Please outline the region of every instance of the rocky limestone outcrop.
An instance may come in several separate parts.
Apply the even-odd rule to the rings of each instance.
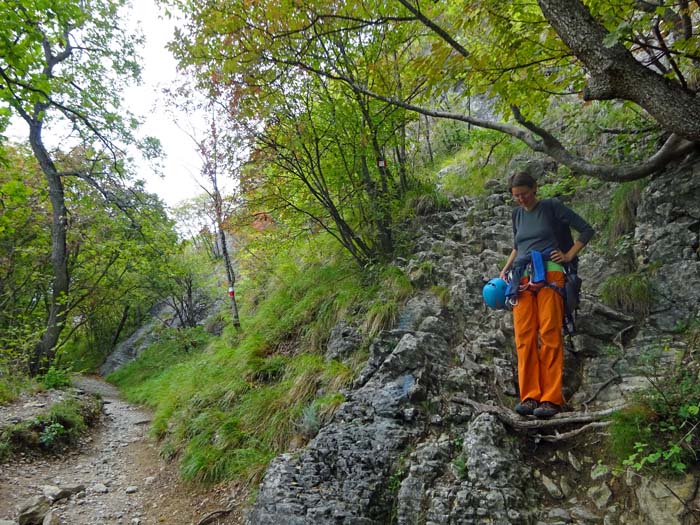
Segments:
[[[100,375],[107,376],[125,364],[132,361],[157,340],[161,327],[178,328],[182,326],[181,322],[172,306],[166,300],[155,305],[151,310],[149,319],[115,347],[106,358],[100,369]],[[214,333],[221,328],[215,319],[217,312],[222,309],[223,301],[215,300],[200,304],[198,308],[197,323],[206,327],[208,331]]]
[[[510,210],[512,206],[504,187],[495,182],[492,195],[481,199],[465,198],[452,202],[452,210],[414,219],[405,230],[415,232],[414,255],[397,263],[420,290],[437,286],[447,291],[440,299],[424,290],[405,305],[395,329],[380,333],[371,344],[368,361],[333,418],[304,448],[276,458],[269,466],[246,522],[252,525],[317,524],[378,525],[388,523],[407,525],[605,523],[682,524],[683,514],[655,482],[615,478],[596,460],[602,438],[594,435],[573,447],[565,441],[549,446],[531,433],[515,432],[492,414],[477,412],[465,399],[507,408],[516,403],[517,389],[511,313],[487,311],[480,300],[484,281],[497,274],[511,248]],[[700,163],[654,178],[644,190],[637,214],[635,255],[640,265],[656,265],[657,295],[646,320],[605,306],[599,301],[597,286],[619,263],[589,246],[580,263],[585,288],[577,336],[565,355],[565,394],[572,408],[580,411],[623,404],[631,391],[645,385],[640,372],[641,355],[662,344],[670,357],[685,344],[672,332],[678,323],[698,318],[700,287],[687,284],[700,282],[699,232],[700,226]],[[354,350],[361,338],[356,328],[344,322],[333,332],[327,357],[342,359]],[[672,489],[692,499],[695,480],[688,478]]]
[[[667,332],[692,319],[697,319],[700,314],[700,282],[700,162],[684,170],[654,178],[644,190],[643,199],[637,214],[638,225],[634,237],[634,252],[641,265],[658,265],[660,270],[654,274],[656,300],[650,316],[650,325]]]
[[[163,323],[167,325],[175,321],[175,315],[173,309],[165,303],[160,303],[154,307],[151,313],[151,319],[141,326],[125,339],[119,343],[107,357],[105,361],[100,368],[100,375],[105,376],[116,370],[125,364],[133,360],[150,345],[155,342],[157,332],[156,328]]]

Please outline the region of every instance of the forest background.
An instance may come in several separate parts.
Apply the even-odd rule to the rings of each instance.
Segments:
[[[162,2],[163,8],[181,13],[184,21],[171,44],[184,80],[168,91],[174,106],[203,115],[208,132],[192,137],[202,160],[202,194],[169,211],[155,195],[146,193],[129,152],[134,147],[157,165],[160,152],[158,137],[138,138],[139,116],[131,114],[121,95],[126,85],[140,80],[139,35],[123,28],[128,6],[123,0],[10,0],[0,6],[5,25],[0,30],[0,130],[17,118],[26,128],[26,143],[2,140],[0,154],[0,401],[6,402],[31,385],[61,383],[64,371],[95,371],[114,347],[145,321],[156,304],[169,303],[179,326],[161,328],[157,342],[136,362],[113,376],[134,401],[149,403],[156,411],[154,426],[165,456],[179,459],[184,477],[209,481],[236,478],[255,483],[272,457],[312,435],[342,401],[342,393],[366,358],[369,339],[395,321],[400,304],[414,291],[410,280],[390,262],[411,250],[402,224],[409,217],[448,207],[450,198],[484,194],[487,180],[504,177],[515,161],[531,158],[551,160],[552,192],[575,192],[577,187],[606,181],[628,188],[695,152],[700,135],[698,2],[541,0],[537,2],[289,1]],[[321,351],[334,325],[345,317],[362,325],[364,345],[349,361],[325,360]],[[628,242],[602,204],[585,212],[608,236],[598,242]],[[221,190],[232,179],[236,191]]]

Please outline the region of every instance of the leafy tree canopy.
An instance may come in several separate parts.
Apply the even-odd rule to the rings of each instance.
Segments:
[[[168,219],[160,202],[136,186],[111,201],[81,178],[67,178],[65,193],[69,210],[66,263],[71,280],[70,292],[61,298],[67,316],[57,348],[73,347],[76,340],[83,338],[91,343],[90,351],[102,358],[121,335],[125,324],[132,328],[169,287],[168,278],[175,272],[168,258],[178,244],[172,222]],[[31,357],[31,348],[42,329],[52,298],[52,269],[49,246],[51,242],[51,217],[49,197],[37,162],[25,146],[8,145],[5,152],[7,162],[0,174],[0,344],[0,364],[23,367]],[[62,161],[79,166],[81,161],[76,153]],[[115,205],[116,200],[129,205],[129,216]]]
[[[627,180],[643,177],[693,150],[700,135],[700,104],[696,96],[698,67],[697,2],[664,2],[540,0],[536,2],[500,2],[496,0],[455,0],[448,2],[398,0],[391,2],[349,0],[298,2],[230,0],[214,2],[174,2],[191,17],[172,46],[184,65],[193,67],[201,78],[225,85],[234,111],[265,116],[278,98],[292,96],[295,80],[310,74],[341,82],[366,95],[431,116],[455,119],[508,134],[576,171],[612,180]],[[546,121],[554,100],[577,100],[563,120],[580,116],[589,100],[628,102],[627,120],[644,108],[649,129],[664,145],[646,160],[632,156],[622,165],[599,164],[578,155],[574,146],[559,138],[561,124]],[[494,114],[489,118],[478,118],[468,113],[441,111],[439,100],[449,90],[458,90],[465,97],[480,96],[492,101]],[[632,133],[624,120],[617,123],[623,133]],[[389,75],[391,63],[398,64],[399,75]]]
[[[86,143],[109,152],[109,156],[115,160],[124,156],[118,145],[132,142],[137,120],[124,109],[121,98],[122,87],[140,79],[140,68],[136,51],[143,38],[121,27],[122,17],[127,6],[126,0],[57,0],[49,2],[41,0],[9,0],[0,4],[0,15],[4,21],[0,34],[0,110],[4,116],[15,113],[26,120],[63,124],[56,132],[63,134],[69,133],[75,143]]]
[[[142,40],[121,26],[127,0],[9,0],[0,4],[0,14],[4,22],[0,30],[0,131],[4,131],[10,115],[18,117],[27,124],[30,148],[44,176],[51,209],[51,264],[53,275],[48,294],[45,330],[36,341],[30,365],[33,374],[44,370],[52,360],[72,306],[70,296],[74,278],[71,274],[72,250],[68,202],[74,197],[66,193],[67,178],[76,177],[99,192],[102,197],[128,214],[131,205],[124,184],[131,174],[126,168],[126,145],[137,143],[134,134],[138,121],[122,106],[121,93],[124,86],[139,79],[140,71],[135,50]],[[148,156],[157,153],[159,142],[147,138],[141,145]],[[57,151],[51,146],[59,143],[62,151]],[[47,141],[46,130],[53,134]]]

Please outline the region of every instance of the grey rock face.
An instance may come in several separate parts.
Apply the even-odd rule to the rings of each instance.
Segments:
[[[344,359],[358,349],[362,339],[362,337],[358,330],[342,320],[332,329],[329,340],[327,344],[326,354],[326,358],[330,360],[335,359]]]
[[[165,302],[161,302],[152,308],[150,320],[136,330],[124,340],[118,344],[108,356],[100,368],[100,374],[105,376],[138,357],[148,347],[155,342],[158,333],[157,328],[164,326],[177,328],[181,326],[181,322],[172,307]],[[217,324],[213,319],[215,315],[222,307],[222,302],[217,300],[211,301],[207,300],[197,305],[196,320],[199,325],[204,325],[208,328]],[[213,331],[217,332],[218,328],[214,327]]]
[[[41,525],[46,515],[50,509],[50,502],[45,496],[35,496],[23,504],[19,511],[19,515],[18,519],[19,525]]]
[[[526,521],[532,495],[527,493],[529,484],[522,484],[522,479],[528,479],[531,475],[523,465],[518,448],[501,423],[491,414],[481,414],[472,421],[465,436],[462,451],[466,459],[467,479],[461,485],[456,495],[451,523],[460,524],[478,523],[487,516],[496,523],[508,524],[513,523],[522,523]]]
[[[693,499],[696,479],[691,474],[678,479],[666,480],[662,483],[654,480],[644,479],[636,492],[641,509],[646,517],[648,524],[680,525],[684,522],[681,517],[683,513],[683,504],[679,499],[686,501]]]
[[[170,307],[163,303],[153,309],[153,319],[139,328],[126,339],[118,344],[114,350],[107,358],[100,369],[100,374],[105,376],[134,359],[154,341],[154,329],[160,323],[159,318],[165,317],[172,318],[174,313]]]
[[[411,464],[408,475],[401,483],[397,498],[397,525],[409,525],[420,522],[426,511],[432,503],[427,491],[431,486],[436,478],[445,472],[451,456],[452,446],[446,435],[437,441],[432,441],[421,444],[411,456],[410,460]]]
[[[390,481],[394,464],[411,439],[419,435],[421,428],[414,420],[422,410],[415,404],[425,399],[434,390],[437,379],[445,370],[447,358],[447,342],[440,337],[424,331],[403,336],[374,371],[365,375],[366,381],[336,412],[333,422],[322,429],[301,454],[281,456],[272,462],[263,481],[256,504],[248,517],[248,523],[259,525],[310,523],[319,524],[351,523],[356,524],[381,524],[387,521],[391,507]]]
[[[635,233],[635,254],[642,264],[663,264],[663,269],[655,274],[656,303],[651,319],[661,330],[672,330],[679,323],[698,316],[700,309],[700,287],[688,284],[700,282],[700,164],[670,172],[652,180],[644,191],[638,211],[638,223]]]
[[[653,514],[668,500],[655,486],[635,484],[625,489],[636,494],[635,514],[623,512],[616,501],[618,485],[610,481],[610,472],[592,468],[595,459],[562,449],[557,452],[557,468],[536,476],[527,465],[535,462],[521,453],[519,441],[492,415],[476,413],[462,398],[508,406],[518,398],[511,312],[485,310],[480,293],[485,281],[497,275],[512,246],[509,199],[501,180],[489,185],[495,193],[483,199],[453,200],[451,210],[417,218],[405,228],[415,232],[415,253],[395,262],[417,286],[426,290],[436,284],[442,291],[440,299],[425,290],[411,299],[401,311],[395,328],[380,333],[370,344],[368,360],[347,394],[347,400],[303,450],[277,457],[269,467],[246,523],[258,525],[334,524],[464,525],[468,524],[595,523],[675,523],[666,515]],[[635,234],[636,258],[641,265],[661,265],[654,283],[658,290],[649,323],[601,304],[596,286],[610,276],[629,269],[630,261],[615,261],[589,247],[580,260],[584,287],[578,326],[579,334],[565,356],[565,396],[575,409],[618,405],[631,391],[648,386],[643,376],[644,357],[662,341],[669,364],[684,347],[669,331],[679,322],[698,315],[700,288],[687,283],[700,283],[700,168],[694,167],[653,179],[641,197]],[[328,359],[342,359],[353,351],[362,336],[356,329],[340,323],[334,330],[326,350]],[[551,166],[529,164],[530,169],[546,172]]]
[[[529,510],[532,506],[532,496],[521,480],[529,474],[522,464],[519,452],[500,422],[490,415],[482,414],[473,420],[464,436],[462,449],[448,469],[448,463],[451,453],[449,441],[444,437],[440,441],[423,444],[410,458],[412,463],[408,477],[402,483],[397,502],[397,523],[403,525],[421,524],[469,525],[489,522],[503,524],[525,523],[529,521]]]

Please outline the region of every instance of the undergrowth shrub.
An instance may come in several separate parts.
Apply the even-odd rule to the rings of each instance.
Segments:
[[[662,355],[671,351],[669,347],[662,347],[646,356],[647,365],[642,370],[651,386],[636,394],[633,404],[615,414],[612,421],[609,442],[611,450],[621,465],[639,471],[660,472],[666,474],[683,474],[692,467],[700,465],[700,384],[698,377],[700,370],[698,330],[694,329],[686,337],[687,349],[677,365],[661,369]]]
[[[700,389],[696,377],[681,372],[679,375],[659,384],[660,388],[653,388],[639,394],[635,404],[615,415],[611,429],[611,447],[617,458],[622,459],[622,464],[638,471],[646,469],[663,471],[667,473],[685,473],[689,467],[700,463]]]
[[[587,188],[590,184],[589,179],[581,176],[574,175],[568,167],[564,166],[559,166],[556,175],[548,177],[545,183],[538,186],[538,197],[543,199],[557,197],[555,198],[572,197],[577,193]]]
[[[65,369],[57,368],[52,365],[40,379],[42,385],[47,389],[59,389],[71,386],[71,381],[69,373]]]
[[[477,196],[486,194],[486,181],[497,178],[505,178],[503,169],[519,154],[527,148],[520,141],[506,139],[500,134],[491,130],[472,128],[467,136],[467,140],[460,150],[450,157],[443,160],[440,166],[443,168],[451,165],[460,167],[460,169],[447,171],[438,182],[439,188],[449,196]]]
[[[58,367],[69,369],[76,372],[91,371],[96,371],[104,361],[105,357],[103,347],[99,346],[92,338],[82,333],[76,334],[61,347],[57,353],[56,360]]]
[[[19,452],[58,452],[67,446],[76,442],[78,438],[100,414],[100,402],[94,398],[85,398],[81,400],[70,399],[54,404],[49,411],[22,422],[4,427],[0,432],[0,460],[5,460]]]

